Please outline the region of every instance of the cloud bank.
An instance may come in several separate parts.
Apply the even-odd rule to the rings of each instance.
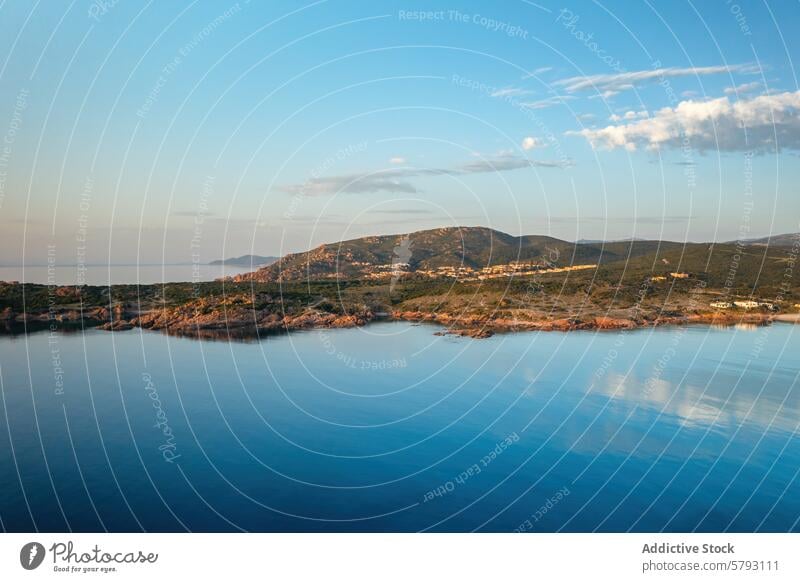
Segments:
[[[635,150],[640,147],[651,150],[683,147],[685,141],[697,150],[742,151],[766,152],[784,149],[800,150],[800,91],[766,95],[732,101],[725,97],[703,101],[683,101],[674,108],[667,107],[652,113],[650,117],[625,124],[611,125],[604,128],[573,131],[567,134],[584,136],[595,148]]]

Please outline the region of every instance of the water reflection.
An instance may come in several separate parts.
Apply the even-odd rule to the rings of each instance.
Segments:
[[[772,323],[768,321],[759,321],[757,322],[747,322],[725,323],[713,323],[708,326],[712,329],[725,331],[726,330],[734,329],[738,331],[754,331],[767,326],[772,325]]]
[[[701,357],[687,371],[685,359],[676,363],[656,376],[647,376],[639,369],[608,373],[603,381],[593,383],[591,390],[594,394],[624,402],[626,406],[640,408],[679,419],[683,425],[698,427],[737,427],[746,423],[752,428],[794,431],[800,423],[800,393],[796,380],[799,369],[782,366],[780,370],[752,366],[747,369],[738,363]]]

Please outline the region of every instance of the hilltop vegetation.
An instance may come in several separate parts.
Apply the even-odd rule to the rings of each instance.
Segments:
[[[367,277],[381,271],[387,272],[392,265],[400,262],[407,264],[409,272],[432,271],[443,267],[479,269],[516,262],[520,262],[559,267],[579,264],[621,261],[652,253],[659,249],[678,249],[684,246],[680,243],[657,241],[636,241],[582,244],[569,242],[547,236],[531,235],[517,237],[484,227],[454,227],[429,230],[406,234],[367,237],[323,245],[306,252],[287,255],[274,263],[255,272],[237,276],[236,281],[261,281],[315,280],[322,278],[350,279]],[[401,257],[407,251],[409,257]]]
[[[346,281],[398,275],[390,268],[400,262],[408,266],[402,272],[405,278],[445,267],[477,269],[517,262],[549,267],[592,264],[598,265],[596,273],[576,274],[571,280],[594,279],[597,283],[627,284],[649,276],[667,276],[672,272],[687,272],[706,281],[709,287],[725,288],[728,293],[775,292],[778,285],[785,281],[784,270],[793,258],[791,246],[725,243],[687,243],[639,240],[611,242],[573,243],[550,237],[533,235],[517,237],[483,227],[438,228],[409,234],[368,237],[322,245],[310,251],[288,255],[271,265],[235,278],[237,282],[317,281],[327,279]],[[791,288],[797,285],[790,279]]]

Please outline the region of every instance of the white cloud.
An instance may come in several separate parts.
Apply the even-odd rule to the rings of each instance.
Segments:
[[[571,95],[555,95],[533,101],[523,102],[519,102],[514,98],[513,101],[517,107],[535,110],[547,108],[562,104],[566,101],[576,99],[576,97]],[[505,99],[520,97],[527,95],[535,94],[536,91],[513,87],[507,87],[495,90],[490,95],[496,98],[507,98]]]
[[[529,73],[523,76],[523,78],[529,78],[543,74],[553,70],[553,67],[549,66],[546,66],[535,69]]]
[[[607,100],[619,94],[622,91],[612,90],[607,90],[600,93],[589,95],[588,99],[595,99],[599,98],[600,99]],[[633,89],[633,85],[626,88]]]
[[[616,114],[612,114],[609,118],[611,122],[627,121],[649,117],[649,113],[645,110],[640,111],[628,111],[621,115]]]
[[[575,99],[575,97],[568,95],[562,96],[555,96],[531,102],[520,103],[520,106],[524,108],[535,110],[547,108],[562,104],[566,101]]]
[[[402,165],[407,163],[407,159],[405,157],[397,156],[389,159],[389,163],[391,164],[398,165]]]
[[[513,97],[526,95],[535,93],[534,91],[513,87],[506,87],[493,91],[490,95],[493,97]]]
[[[741,85],[724,89],[724,93],[728,95],[733,94],[739,94],[751,92],[760,88],[762,83],[755,81],[754,82],[741,84]]]
[[[682,147],[684,138],[695,148],[701,151],[711,150],[730,151],[776,151],[782,149],[800,149],[800,91],[764,95],[732,102],[726,97],[702,101],[683,101],[674,108],[664,108],[653,113],[650,117],[625,124],[613,125],[598,129],[586,129],[567,133],[584,137],[595,147],[635,149],[641,146],[650,149]]]
[[[534,137],[528,136],[523,139],[521,145],[524,150],[528,151],[537,148],[542,147],[545,145],[542,141],[538,140]]]
[[[665,78],[688,76],[698,76],[725,73],[740,72],[752,72],[752,65],[722,65],[720,66],[696,67],[679,68],[673,67],[608,74],[577,76],[555,81],[554,85],[562,87],[569,93],[585,90],[594,90],[609,97],[623,90],[628,90],[644,83],[656,81]]]

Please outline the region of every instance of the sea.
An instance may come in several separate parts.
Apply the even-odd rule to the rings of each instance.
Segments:
[[[231,276],[255,270],[249,267],[243,268],[232,266],[196,264],[140,264],[138,265],[98,265],[48,266],[44,265],[28,266],[0,266],[0,281],[53,285],[74,285],[78,284],[107,286],[114,284],[155,284],[191,281],[195,282],[210,281],[227,276]]]
[[[141,330],[115,332],[81,329],[0,335],[0,527],[14,532],[248,532],[784,532],[800,530],[800,355],[797,325],[667,327],[638,330],[504,333],[483,340],[444,335],[437,325],[385,321],[358,328],[311,330],[243,339],[206,336],[202,339]]]

